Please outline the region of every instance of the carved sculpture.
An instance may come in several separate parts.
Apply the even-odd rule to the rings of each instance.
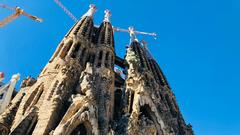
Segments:
[[[141,44],[136,38],[134,31],[129,30],[132,38],[125,59],[118,58],[115,53],[113,31],[110,21],[110,11],[106,11],[105,19],[98,28],[93,25],[93,14],[95,11],[95,6],[91,5],[89,11],[83,16],[79,22],[74,25],[58,46],[52,57],[36,80],[33,80],[29,78],[23,81],[21,90],[16,97],[12,100],[11,104],[7,109],[0,117],[0,134],[5,135],[9,134],[14,135],[79,135],[143,135],[147,134],[152,135],[194,135],[190,126],[186,125],[178,108],[175,97],[170,88],[160,68],[156,62],[152,57],[148,57],[149,52]],[[126,79],[114,71],[114,65],[122,66]]]

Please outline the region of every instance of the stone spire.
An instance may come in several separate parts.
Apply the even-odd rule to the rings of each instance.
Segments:
[[[93,17],[93,15],[96,11],[96,6],[94,4],[90,4],[89,6],[89,10],[81,17],[83,18],[87,16],[89,17]]]
[[[125,81],[126,85],[126,89],[125,93],[126,97],[126,102],[127,104],[124,110],[130,114],[128,121],[127,130],[128,128],[127,134],[169,134],[165,129],[165,124],[160,114],[157,109],[158,107],[153,99],[152,95],[157,95],[156,90],[158,86],[154,79],[153,75],[151,74],[151,70],[149,70],[149,66],[145,52],[144,48],[142,46],[135,37],[134,33],[130,31],[131,40],[131,44],[127,51],[126,55],[125,60],[127,64],[127,77]]]
[[[151,57],[147,48],[138,41],[135,34],[139,32],[130,27],[129,31],[123,30],[130,33],[130,46],[127,50],[125,60],[119,57],[115,54],[113,29],[110,20],[110,11],[106,9],[103,21],[99,27],[94,27],[93,20],[93,15],[96,9],[95,5],[91,5],[87,13],[83,15],[80,21],[76,23],[60,43],[51,59],[47,64],[36,80],[28,79],[24,80],[20,91],[2,115],[0,115],[0,134],[9,135],[48,135],[75,135],[79,134],[94,135],[120,134],[129,135],[143,134],[156,135],[194,135],[190,126],[186,125],[178,108],[175,97],[171,90],[161,79],[164,78],[156,61]],[[121,78],[114,70],[114,66],[121,67],[127,78]]]
[[[127,50],[127,55],[129,51],[129,54],[133,54],[130,52],[134,52],[134,54],[136,58],[136,59],[139,63],[139,66],[135,66],[135,68],[137,68],[140,72],[144,70],[149,70],[150,68],[147,58],[147,55],[145,50],[141,43],[140,43],[136,37],[135,33],[134,32],[133,28],[129,28],[130,36],[130,43],[131,41],[129,48]]]
[[[104,21],[101,24],[99,28],[95,28],[97,29],[94,34],[96,34],[97,42],[91,42],[92,46],[88,50],[88,56],[85,67],[80,76],[79,82],[79,86],[76,91],[77,94],[72,96],[73,97],[72,102],[65,115],[60,123],[54,131],[54,135],[67,134],[76,134],[84,132],[80,127],[87,127],[86,132],[88,134],[92,134],[96,135],[98,134],[103,135],[107,134],[109,129],[110,123],[113,119],[114,90],[114,73],[113,69],[115,54],[114,49],[114,45],[113,32],[112,27],[109,21],[110,12],[107,9]],[[77,119],[76,116],[80,116]]]
[[[141,43],[145,51],[147,58],[152,59],[153,59],[153,57],[150,52],[148,48],[147,43],[145,40],[142,40]]]
[[[84,36],[88,38],[89,39],[90,39],[93,27],[93,16],[96,11],[96,6],[93,4],[92,3],[89,7],[89,10],[82,16],[80,20],[76,23],[75,24],[65,36],[65,37],[68,36],[78,35],[79,36]]]
[[[151,54],[147,46],[147,42],[143,40],[142,39],[141,43],[146,54],[148,63],[149,63],[150,69],[152,72],[156,80],[160,84],[163,86],[165,86],[169,87],[167,80],[160,67],[155,60]]]
[[[111,12],[109,10],[105,10],[105,14],[104,19],[99,28],[98,39],[98,41],[97,39],[99,45],[105,45],[113,49],[114,47],[114,43],[113,28],[110,22],[110,20]]]

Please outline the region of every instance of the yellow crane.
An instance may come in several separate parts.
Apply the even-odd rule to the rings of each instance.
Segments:
[[[22,15],[25,16],[26,16],[33,20],[38,22],[42,22],[43,21],[42,19],[37,17],[38,16],[34,16],[25,12],[24,10],[17,6],[18,7],[12,8],[6,5],[2,4],[0,4],[0,8],[4,8],[10,10],[15,11],[15,13],[11,15],[0,21],[0,27],[2,27],[7,24],[14,20],[15,19]]]

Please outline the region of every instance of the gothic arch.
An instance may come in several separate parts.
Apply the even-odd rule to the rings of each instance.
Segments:
[[[60,54],[60,58],[63,58],[61,59],[65,58],[65,57],[68,53],[68,52],[70,49],[73,43],[73,42],[74,41],[70,40],[66,42],[63,47]]]
[[[94,110],[94,107],[93,106],[89,104],[84,106],[82,106],[82,102],[85,102],[81,100],[77,101],[77,99],[69,108],[65,115],[58,126],[55,130],[53,134],[54,135],[74,135],[80,133],[77,131],[82,131],[82,133],[86,133],[86,135],[89,135],[96,134],[98,130],[97,127],[98,127],[97,122],[96,116],[96,112],[92,111]]]
[[[146,105],[141,106],[139,112],[140,110],[140,113],[138,117],[138,120],[142,121],[144,121],[140,123],[143,124],[143,123],[147,125],[143,125],[141,126],[146,126],[147,129],[148,127],[149,129],[150,125],[156,129],[157,135],[163,135],[163,131],[160,129],[162,128],[160,124],[158,123],[156,114],[154,114],[156,113],[152,111],[150,106],[148,104],[144,104]]]
[[[81,47],[81,43],[77,43],[77,44],[74,49],[71,55],[72,58],[76,58],[79,51]]]
[[[74,128],[70,134],[71,135],[92,135],[92,128],[91,124],[87,121],[83,122],[78,125]]]
[[[31,135],[33,133],[38,121],[38,108],[34,108],[29,112],[31,113],[26,114],[22,120],[15,128],[11,129],[12,132],[9,134],[14,134],[12,135],[18,134]]]

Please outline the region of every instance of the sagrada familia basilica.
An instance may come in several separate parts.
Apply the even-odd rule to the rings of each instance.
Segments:
[[[110,12],[107,10],[103,21],[99,27],[95,27],[93,21],[93,15],[96,9],[93,4],[88,11],[81,18],[70,30],[59,44],[56,50],[43,70],[42,70],[37,79],[27,78],[22,82],[20,90],[5,110],[0,116],[0,134],[3,135],[194,135],[191,125],[186,124],[177,104],[176,99],[161,69],[148,50],[144,43],[138,41],[132,28],[129,28],[131,41],[126,51],[125,57],[120,59],[115,52],[113,28],[109,20]],[[123,70],[113,70],[116,65]]]

